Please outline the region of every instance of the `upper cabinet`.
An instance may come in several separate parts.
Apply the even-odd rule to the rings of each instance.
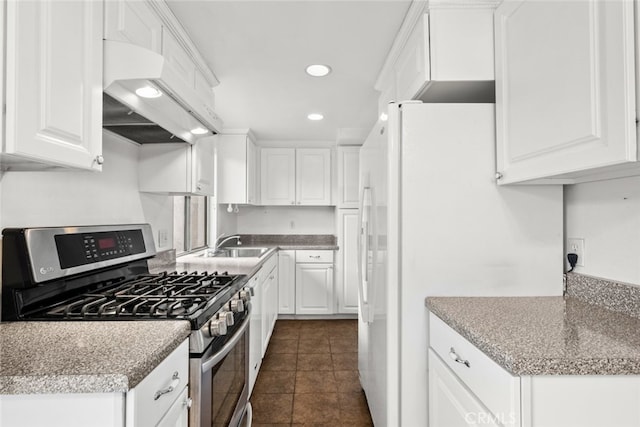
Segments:
[[[56,166],[95,170],[102,169],[102,54],[103,2],[62,2],[50,0],[2,2],[0,6],[6,14],[6,51],[3,59],[5,64],[4,101],[6,105],[1,164],[4,170],[38,168]]]
[[[350,208],[359,209],[359,158],[360,146],[342,146],[337,148],[338,162],[338,185],[337,206],[340,208]]]
[[[216,135],[218,182],[218,203],[227,204],[258,204],[257,156],[257,149],[249,133],[236,135]]]
[[[155,13],[142,1],[124,1],[106,1],[104,6],[105,12],[105,39],[132,43],[158,53],[162,53],[162,23]]]
[[[636,112],[636,79],[634,61],[634,1],[550,1],[504,1],[496,11],[495,30],[496,56],[497,179],[500,184],[519,183],[573,183],[640,173],[637,161]]]
[[[325,206],[331,205],[331,150],[318,148],[308,149],[278,148],[262,148],[261,153],[261,205],[302,205]]]
[[[386,110],[386,104],[392,100],[400,101],[414,99],[420,99],[426,102],[494,102],[494,62],[493,19],[494,7],[491,2],[485,2],[475,5],[462,1],[451,0],[446,2],[413,2],[383,67],[375,86],[381,93],[379,105],[380,114]]]
[[[214,196],[215,182],[214,136],[200,139],[193,145],[180,143],[147,144],[140,147],[139,170],[139,191],[148,192],[168,194],[192,194],[210,196]]]

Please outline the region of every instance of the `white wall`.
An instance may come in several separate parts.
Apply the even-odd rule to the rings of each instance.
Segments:
[[[565,186],[565,238],[585,238],[585,246],[584,267],[576,267],[576,272],[613,280],[636,284],[640,285],[640,176],[620,179]]]
[[[109,224],[150,222],[153,228],[157,245],[157,233],[160,228],[167,228],[170,239],[167,249],[172,246],[171,235],[173,217],[172,208],[169,197],[161,195],[139,193],[137,167],[139,149],[137,145],[105,132],[103,136],[103,153],[105,160],[102,173],[80,171],[5,172],[0,180],[1,196],[0,227],[24,227]]]
[[[323,207],[299,206],[292,207],[283,206],[240,206],[237,216],[237,232],[243,234],[336,234],[335,217],[335,207]]]

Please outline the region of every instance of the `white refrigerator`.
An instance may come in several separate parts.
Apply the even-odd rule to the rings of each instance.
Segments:
[[[375,426],[424,426],[428,424],[427,395],[427,312],[424,301],[426,296],[496,296],[561,295],[563,264],[563,206],[561,186],[497,186],[495,182],[495,104],[423,104],[414,100],[399,104],[390,104],[387,121],[380,121],[375,125],[360,152],[359,274],[359,305],[358,364],[361,381]]]

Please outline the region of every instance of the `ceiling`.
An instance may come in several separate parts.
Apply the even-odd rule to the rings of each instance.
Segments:
[[[372,88],[411,1],[401,0],[354,1],[332,0],[263,1],[168,0],[168,4],[189,34],[220,82],[215,89],[216,111],[224,121],[226,129],[250,128],[260,140],[335,141],[339,130],[348,132],[353,129],[369,130],[376,120],[378,93]],[[307,65],[316,63],[329,64],[333,70],[326,78],[309,77],[304,71]],[[325,119],[316,123],[307,119],[307,113],[322,113]]]

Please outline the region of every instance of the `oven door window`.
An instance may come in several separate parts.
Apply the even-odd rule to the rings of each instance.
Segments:
[[[238,403],[243,399],[243,392],[247,375],[246,342],[247,334],[243,334],[241,339],[224,359],[212,369],[211,381],[212,401],[212,412],[211,414],[212,426],[229,426],[234,417],[237,409],[241,411],[245,408],[237,408]]]

